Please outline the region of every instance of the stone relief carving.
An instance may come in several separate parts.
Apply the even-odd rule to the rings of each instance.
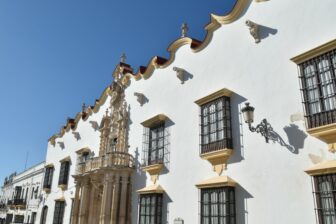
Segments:
[[[121,152],[128,152],[128,131],[129,111],[129,107],[126,102],[125,97],[124,90],[125,88],[120,79],[118,79],[112,83],[110,95],[111,97],[109,108],[106,113],[102,120],[100,128],[101,132],[101,137],[100,154],[116,151]]]
[[[248,19],[245,23],[249,28],[250,33],[253,38],[255,39],[255,43],[259,43],[260,42],[259,29],[259,25],[249,20]]]

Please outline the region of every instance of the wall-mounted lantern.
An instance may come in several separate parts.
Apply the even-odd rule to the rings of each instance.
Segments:
[[[242,111],[245,122],[249,125],[249,130],[252,132],[260,133],[265,139],[266,143],[268,143],[270,136],[271,138],[270,133],[274,133],[273,129],[266,119],[263,119],[260,124],[259,124],[255,127],[252,126],[252,124],[254,120],[254,109],[256,109],[248,104],[250,103],[245,103],[246,106],[240,110]]]

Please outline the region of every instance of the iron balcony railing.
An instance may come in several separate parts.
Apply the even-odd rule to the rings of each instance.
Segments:
[[[9,206],[25,206],[26,204],[26,200],[24,199],[12,199],[14,200],[9,200],[8,203]]]
[[[81,174],[102,168],[133,168],[135,165],[134,157],[131,155],[127,153],[121,152],[111,152],[99,157],[94,157],[84,162],[79,163],[77,166],[77,174]]]

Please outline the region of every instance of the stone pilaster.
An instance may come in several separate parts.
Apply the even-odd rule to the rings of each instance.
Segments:
[[[87,224],[88,214],[89,205],[90,201],[89,199],[90,193],[90,184],[88,180],[87,180],[83,183],[82,190],[80,205],[79,216],[79,220],[78,224]]]
[[[128,190],[129,178],[128,174],[124,174],[122,175],[121,186],[120,202],[119,223],[117,224],[126,224],[126,220],[127,220],[126,216],[127,212],[126,213],[127,207],[127,194]]]
[[[118,174],[116,174],[115,179],[113,193],[113,198],[111,212],[112,217],[111,220],[110,224],[118,224],[118,220],[117,213],[119,205],[119,194],[120,194],[119,190],[120,180],[120,175]]]
[[[101,210],[101,224],[109,224],[111,219],[111,209],[112,201],[113,183],[113,175],[111,174],[106,174],[104,182],[103,197],[104,197]]]
[[[80,197],[79,193],[80,193],[81,186],[80,182],[77,182],[76,185],[75,196],[74,201],[74,205],[73,210],[71,216],[72,216],[71,219],[72,220],[71,223],[73,224],[77,224],[78,222],[78,215],[80,203]]]

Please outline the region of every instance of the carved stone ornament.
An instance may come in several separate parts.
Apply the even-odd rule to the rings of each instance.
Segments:
[[[260,42],[259,29],[259,25],[249,20],[248,19],[245,23],[249,28],[250,33],[253,38],[255,39],[255,43],[259,43]]]
[[[145,102],[145,95],[142,93],[135,92],[134,95],[135,96],[137,97],[137,100],[140,104],[140,106],[143,106]]]
[[[177,72],[176,73],[177,78],[181,81],[181,84],[184,84],[186,71],[184,69],[177,67],[173,67],[173,71]]]
[[[65,147],[64,142],[57,142],[57,143],[60,147],[62,149],[66,148]]]
[[[81,139],[80,133],[78,132],[73,131],[72,134],[73,134],[77,141]]]

